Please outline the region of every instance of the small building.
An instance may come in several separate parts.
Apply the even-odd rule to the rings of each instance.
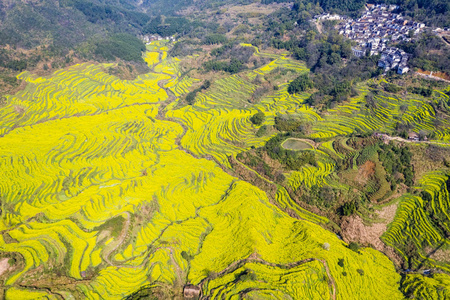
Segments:
[[[402,75],[403,74],[407,73],[409,71],[409,67],[408,67],[405,65],[400,65],[398,68],[397,73]]]
[[[408,135],[408,140],[415,141],[419,141],[419,135],[417,133],[413,132],[409,132]]]
[[[363,57],[365,55],[365,51],[364,49],[354,48],[352,46],[352,51],[355,56],[358,57]]]

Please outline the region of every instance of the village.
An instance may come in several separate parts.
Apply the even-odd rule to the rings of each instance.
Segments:
[[[173,36],[171,36],[163,37],[157,34],[151,34],[153,35],[148,34],[150,35],[145,35],[141,36],[141,40],[148,45],[153,41],[160,41],[164,40],[174,42],[176,42],[176,38]]]
[[[350,39],[355,41],[358,45],[352,48],[353,54],[358,57],[369,55],[382,55],[377,65],[386,71],[396,70],[398,74],[404,74],[408,72],[409,68],[407,64],[409,56],[403,50],[393,47],[388,47],[388,44],[403,41],[410,41],[413,37],[421,32],[425,27],[425,23],[419,23],[408,20],[399,14],[393,12],[399,8],[395,5],[367,4],[365,11],[359,19],[354,20],[350,18],[337,15],[324,14],[315,17],[314,20],[341,20],[343,21],[338,28],[340,34]]]

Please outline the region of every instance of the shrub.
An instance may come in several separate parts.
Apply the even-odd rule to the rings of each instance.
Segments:
[[[195,102],[197,93],[209,88],[211,84],[212,83],[208,80],[205,80],[202,85],[202,86],[188,93],[186,97],[186,101],[189,105],[193,105]]]
[[[196,90],[193,91],[188,93],[186,97],[186,100],[189,105],[193,105],[195,102],[196,95],[198,91]]]
[[[360,247],[357,243],[353,242],[351,242],[348,246],[348,248],[355,252],[359,252]]]
[[[397,92],[401,91],[401,87],[394,84],[391,84],[389,83],[384,86],[385,91],[392,93],[399,93]]]
[[[207,44],[219,44],[227,42],[227,38],[225,35],[219,34],[212,34],[207,36],[206,35],[204,43],[205,42]]]
[[[313,88],[313,83],[311,79],[309,79],[308,75],[304,74],[298,77],[291,82],[288,87],[288,92],[289,94],[293,94],[307,90]]]
[[[348,202],[344,204],[341,209],[342,213],[342,215],[347,216],[349,216],[355,213],[357,209],[356,204],[355,202]]]
[[[338,264],[340,267],[344,267],[344,258],[343,260],[342,258],[338,260]]]
[[[267,132],[267,127],[268,126],[264,125],[260,127],[256,133],[256,136],[259,137],[260,137],[264,136]]]
[[[275,117],[275,128],[280,131],[301,131],[302,129],[303,122],[294,118],[292,118],[288,115],[281,115]]]
[[[357,271],[362,277],[364,274],[364,270],[360,269],[357,269]]]
[[[264,113],[260,111],[260,112],[257,113],[253,115],[250,119],[250,121],[254,124],[259,126],[260,125],[264,122],[265,118],[265,117]]]
[[[330,248],[330,244],[328,243],[324,243],[322,247],[323,247],[323,249],[328,251]]]

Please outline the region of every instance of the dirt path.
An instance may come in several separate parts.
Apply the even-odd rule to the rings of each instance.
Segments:
[[[316,259],[324,265],[326,272],[328,277],[329,285],[332,289],[331,299],[334,300],[336,299],[336,288],[335,283],[328,266],[326,261],[321,259]]]
[[[449,83],[450,83],[450,81],[436,76],[433,76],[432,73],[428,75],[429,74],[424,74],[419,72],[415,72],[415,74],[429,79],[433,79],[443,81]]]
[[[391,141],[392,140],[408,143],[423,143],[437,145],[450,146],[450,143],[443,142],[429,141],[418,141],[410,140],[399,137],[393,137],[386,134],[380,134],[381,138],[385,140]]]
[[[9,261],[8,263],[9,259],[10,258],[2,258],[4,259],[0,259],[0,276],[7,272],[10,268]]]
[[[437,36],[439,36],[444,43],[448,46],[450,46],[450,42],[448,42],[445,38],[444,40],[443,34],[437,34]]]
[[[318,20],[314,22],[319,33],[322,34],[322,23]]]
[[[115,243],[114,247],[108,250],[106,250],[103,256],[104,260],[110,265],[115,266],[117,265],[111,261],[110,258],[111,254],[119,248],[125,240],[127,234],[129,229],[131,218],[131,216],[129,212],[124,212],[127,216],[127,218],[120,234],[118,238],[114,243]]]

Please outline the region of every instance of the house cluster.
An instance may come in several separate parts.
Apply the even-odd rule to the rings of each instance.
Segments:
[[[337,14],[332,14],[332,15],[328,13],[314,16],[313,20],[322,20],[320,21],[327,20],[345,20],[346,18],[345,16],[341,16]]]
[[[160,37],[162,36],[155,34],[157,35],[145,35],[141,37],[144,43],[149,44],[153,41],[157,41],[168,40],[174,42],[176,41],[175,37],[171,36],[165,37]]]
[[[386,72],[393,69],[397,69],[397,74],[404,74],[409,71],[409,67],[407,66],[408,56],[403,50],[393,47],[389,47],[382,51],[380,60],[378,62],[378,67],[383,68]]]
[[[422,23],[419,23],[404,19],[402,16],[393,12],[398,8],[396,5],[367,4],[366,10],[358,20],[348,19],[339,27],[339,33],[357,42],[359,46],[352,48],[354,55],[360,57],[367,54],[372,55],[382,55],[378,65],[388,71],[394,69],[400,74],[406,73],[409,69],[407,66],[408,56],[402,50],[395,48],[388,48],[386,43],[391,42],[407,41],[411,40],[411,36],[420,33],[426,25]],[[322,16],[322,15],[316,17],[318,18]]]
[[[376,5],[368,4],[366,10],[358,20],[348,19],[339,29],[339,33],[357,42],[364,47],[370,47],[371,54],[378,54],[382,51],[388,41],[394,41],[410,40],[410,34],[418,34],[426,25],[422,23],[419,23],[404,19],[401,15],[391,12],[398,7],[394,5],[387,6],[385,5]]]

